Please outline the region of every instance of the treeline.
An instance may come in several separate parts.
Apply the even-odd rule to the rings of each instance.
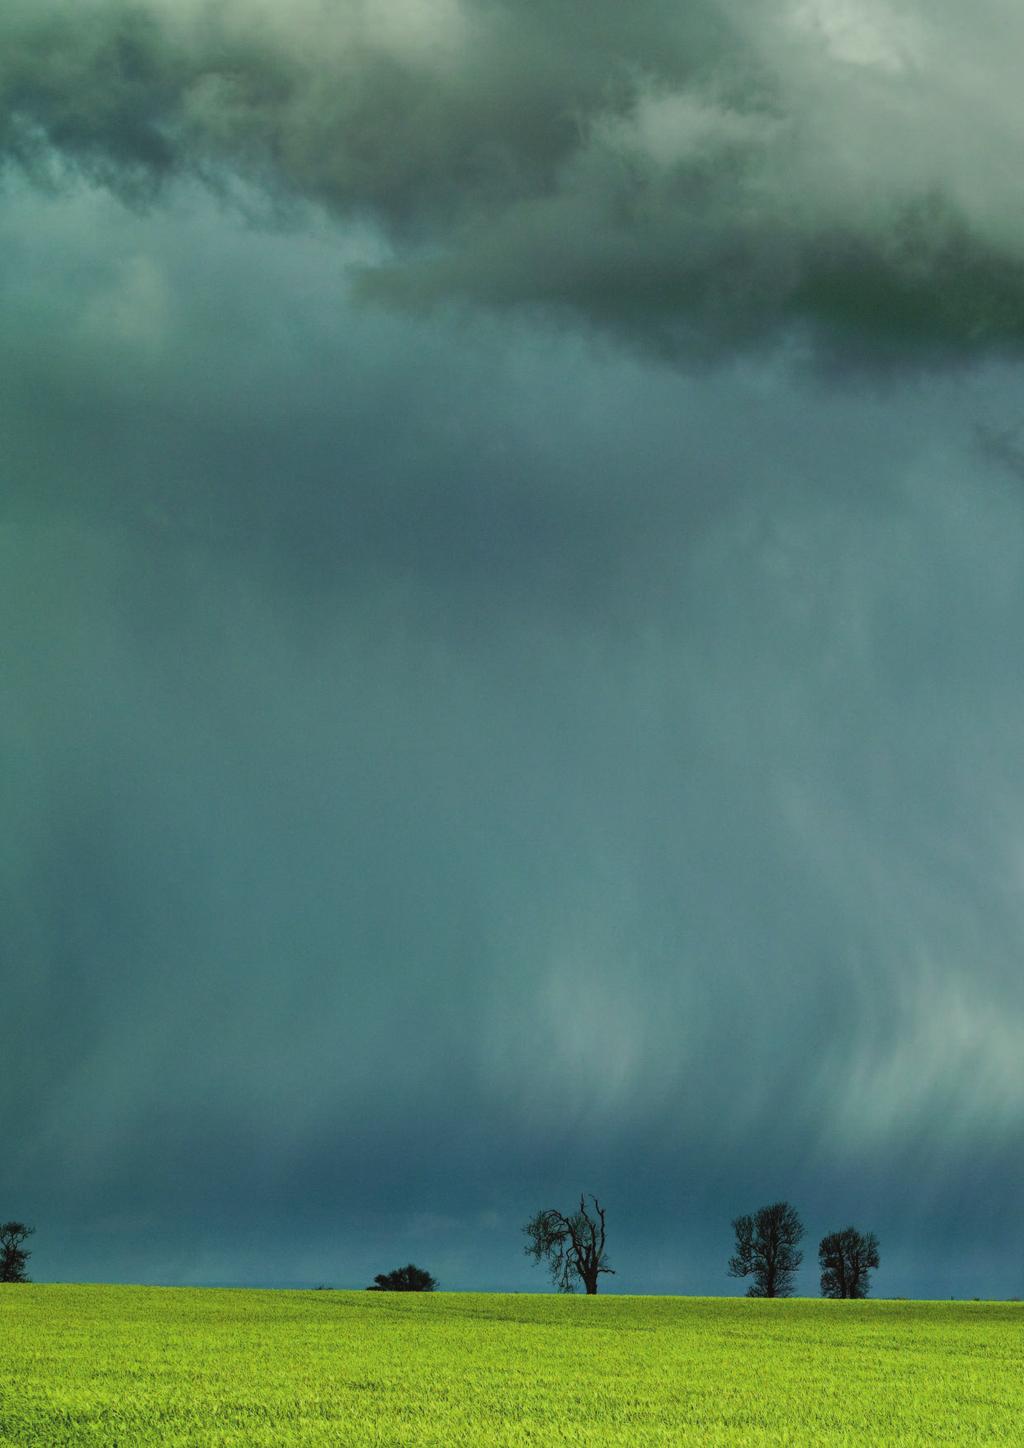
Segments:
[[[540,1211],[522,1228],[529,1240],[525,1250],[536,1262],[546,1261],[557,1290],[571,1293],[581,1284],[587,1294],[597,1294],[599,1276],[614,1273],[606,1257],[606,1213],[593,1195],[591,1209],[581,1193],[578,1209],[568,1215],[551,1208]],[[791,1296],[803,1255],[799,1245],[806,1231],[794,1206],[782,1200],[732,1220],[736,1248],[727,1265],[730,1277],[749,1278],[748,1297],[770,1298]],[[879,1243],[875,1234],[849,1226],[824,1235],[818,1248],[821,1296],[833,1299],[860,1299],[868,1297],[871,1271],[880,1265]]]
[[[597,1294],[600,1275],[615,1275],[606,1253],[606,1212],[593,1194],[590,1207],[582,1193],[576,1211],[566,1214],[552,1208],[542,1209],[522,1228],[528,1239],[525,1252],[537,1262],[547,1262],[553,1283],[560,1292],[573,1292],[580,1284],[588,1295]],[[749,1279],[748,1297],[771,1298],[791,1296],[803,1257],[800,1244],[806,1234],[799,1215],[791,1204],[782,1200],[732,1220],[736,1248],[727,1265],[730,1277]],[[825,1235],[818,1245],[821,1296],[834,1299],[860,1299],[868,1297],[871,1272],[880,1265],[879,1244],[875,1235],[849,1226]],[[0,1224],[0,1283],[28,1283],[26,1269],[29,1253],[24,1244],[35,1230],[16,1220]],[[440,1285],[430,1273],[412,1263],[377,1276],[368,1291],[433,1291]]]
[[[539,1211],[522,1229],[529,1240],[524,1251],[537,1262],[546,1262],[554,1285],[561,1292],[574,1292],[580,1285],[589,1296],[597,1293],[600,1276],[616,1273],[608,1263],[606,1211],[592,1194],[589,1202],[582,1193],[577,1209],[567,1214],[550,1207]],[[800,1244],[807,1233],[795,1208],[784,1200],[732,1220],[736,1248],[726,1264],[729,1276],[750,1280],[747,1297],[772,1298],[791,1296],[803,1257]],[[869,1295],[871,1272],[880,1265],[879,1245],[876,1234],[848,1226],[821,1237],[818,1249],[821,1296],[832,1299],[863,1299]],[[378,1274],[370,1291],[432,1291],[439,1285],[429,1273],[411,1264],[388,1274]]]
[[[759,1209],[755,1214],[737,1217],[732,1223],[737,1247],[728,1264],[729,1276],[752,1279],[746,1295],[753,1297],[782,1297],[792,1295],[795,1277],[803,1259],[799,1244],[806,1233],[797,1211],[784,1200]],[[823,1236],[818,1245],[821,1296],[832,1299],[862,1299],[868,1296],[871,1271],[879,1267],[880,1260],[878,1240],[874,1233],[862,1233],[852,1225]]]

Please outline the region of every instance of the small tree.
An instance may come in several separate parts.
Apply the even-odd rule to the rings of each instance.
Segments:
[[[28,1237],[34,1233],[34,1228],[17,1221],[8,1221],[0,1225],[0,1283],[26,1283],[30,1281],[25,1272],[25,1266],[31,1253],[25,1250],[23,1246]]]
[[[430,1273],[410,1263],[406,1266],[394,1270],[389,1273],[376,1275],[373,1284],[366,1289],[370,1291],[435,1291],[439,1285]]]
[[[582,1193],[578,1210],[568,1217],[553,1209],[542,1210],[522,1228],[530,1240],[524,1251],[536,1261],[547,1259],[552,1279],[560,1292],[574,1292],[577,1281],[582,1281],[587,1295],[597,1294],[599,1274],[615,1274],[607,1264],[605,1253],[605,1211],[593,1195],[593,1216],[587,1208]]]
[[[746,1296],[772,1298],[792,1295],[795,1276],[803,1258],[797,1244],[804,1235],[804,1228],[795,1209],[784,1200],[762,1208],[753,1215],[740,1216],[731,1223],[736,1237],[736,1251],[729,1261],[729,1275],[735,1277],[753,1277]]]
[[[867,1297],[870,1287],[870,1270],[878,1268],[880,1262],[878,1241],[874,1233],[863,1234],[852,1226],[822,1237],[819,1247],[821,1296],[832,1299],[862,1299]]]

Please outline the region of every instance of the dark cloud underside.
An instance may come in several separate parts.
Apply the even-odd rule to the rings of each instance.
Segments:
[[[343,216],[373,218],[390,238],[394,256],[364,269],[365,292],[405,306],[429,306],[444,298],[563,310],[676,358],[755,346],[793,327],[817,337],[834,359],[931,360],[1020,343],[1024,321],[1024,269],[1017,183],[1014,55],[1023,23],[990,0],[969,24],[974,53],[964,53],[963,19],[952,6],[862,7],[822,0],[764,11],[738,3],[592,5],[423,0],[387,7],[308,0],[281,13],[245,0],[227,5],[95,2],[71,7],[48,2],[7,6],[0,30],[0,77],[6,153],[40,177],[53,176],[56,159],[144,201],[173,175],[198,174],[217,186],[238,174],[280,193],[320,199]]]
[[[1007,8],[805,2],[773,9],[734,4],[180,3],[8,4],[0,21],[5,167],[0,215],[0,815],[2,1032],[0,1211],[36,1222],[36,1276],[359,1283],[411,1256],[452,1286],[544,1287],[520,1252],[525,1216],[593,1188],[607,1200],[619,1290],[724,1291],[730,1217],[780,1195],[794,1198],[815,1235],[853,1220],[883,1239],[883,1292],[1017,1294],[1022,1130],[1022,899],[1024,532],[1019,425],[1018,43],[1023,23]]]

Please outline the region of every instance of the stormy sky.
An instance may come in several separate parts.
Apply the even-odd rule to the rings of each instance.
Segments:
[[[800,1291],[817,1292],[816,1240],[851,1221],[881,1238],[880,1295],[1005,1297],[1024,1293],[1019,1227],[1024,1188],[1024,185],[1020,159],[1024,14],[1014,0],[632,0],[8,0],[0,16],[0,1051],[0,1215],[33,1222],[35,1279],[361,1285],[411,1258],[452,1288],[548,1289],[519,1231],[531,1213],[596,1191],[608,1210],[610,1291],[729,1293],[730,1218],[786,1196],[809,1228]]]

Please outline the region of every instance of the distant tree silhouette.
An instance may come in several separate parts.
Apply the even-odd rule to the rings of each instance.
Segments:
[[[26,1263],[31,1253],[25,1250],[23,1244],[35,1229],[17,1221],[8,1221],[0,1225],[0,1283],[26,1283],[30,1281],[25,1272]]]
[[[371,1291],[433,1291],[440,1285],[430,1273],[410,1263],[389,1273],[376,1275],[373,1284],[365,1290]]]
[[[736,1253],[730,1258],[728,1269],[730,1277],[753,1277],[746,1296],[772,1298],[792,1295],[795,1275],[802,1261],[802,1255],[797,1245],[804,1235],[804,1228],[796,1211],[788,1202],[782,1201],[761,1208],[755,1214],[737,1217],[732,1223],[736,1238]]]
[[[547,1259],[552,1279],[560,1292],[574,1292],[577,1281],[582,1282],[588,1296],[598,1293],[598,1275],[615,1273],[607,1264],[605,1253],[605,1213],[595,1196],[591,1196],[593,1215],[587,1207],[582,1193],[578,1210],[569,1217],[553,1209],[542,1210],[522,1228],[530,1240],[524,1251],[536,1261]]]
[[[863,1234],[852,1226],[827,1235],[819,1243],[820,1284],[822,1296],[831,1299],[862,1299],[867,1297],[870,1289],[870,1271],[879,1267],[879,1244],[874,1233]]]

